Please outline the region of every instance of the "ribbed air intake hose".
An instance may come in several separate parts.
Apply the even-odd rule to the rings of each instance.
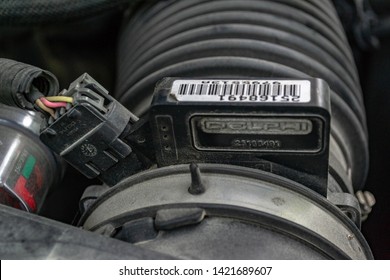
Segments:
[[[199,0],[177,1],[170,0],[140,6],[124,29],[119,46],[118,78],[116,96],[124,104],[138,114],[142,114],[148,109],[155,84],[160,79],[168,76],[185,77],[250,78],[276,77],[283,78],[298,78],[317,77],[326,80],[332,91],[332,115],[331,150],[338,163],[330,168],[331,173],[336,169],[342,169],[346,178],[351,181],[356,189],[362,187],[366,178],[368,166],[368,156],[367,137],[364,105],[356,67],[345,34],[333,5],[329,0],[320,1],[314,0],[299,1],[291,0],[219,0],[213,1]]]

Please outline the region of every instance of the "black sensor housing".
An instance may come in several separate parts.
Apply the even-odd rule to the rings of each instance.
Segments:
[[[259,169],[281,175],[301,183],[326,197],[328,172],[330,123],[330,97],[328,85],[322,79],[259,79],[255,80],[164,78],[156,87],[149,117],[150,121],[158,166],[165,166],[194,162],[203,163],[218,163],[238,165]]]

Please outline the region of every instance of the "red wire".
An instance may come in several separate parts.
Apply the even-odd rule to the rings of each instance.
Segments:
[[[40,98],[40,99],[44,105],[45,105],[50,108],[55,108],[66,107],[67,105],[67,103],[65,102],[53,102],[49,101],[45,98],[41,97],[43,98]]]

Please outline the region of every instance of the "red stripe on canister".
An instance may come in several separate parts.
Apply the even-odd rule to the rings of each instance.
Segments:
[[[35,200],[33,196],[28,190],[26,187],[27,179],[22,176],[20,176],[17,181],[15,185],[14,191],[27,205],[32,211],[35,211],[36,209],[36,204]]]

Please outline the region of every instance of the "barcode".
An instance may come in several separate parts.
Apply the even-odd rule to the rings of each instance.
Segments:
[[[172,86],[171,94],[175,96],[178,101],[226,101],[267,102],[310,102],[310,82],[306,80],[264,80],[266,81],[253,80],[247,81],[241,80],[175,80]]]

